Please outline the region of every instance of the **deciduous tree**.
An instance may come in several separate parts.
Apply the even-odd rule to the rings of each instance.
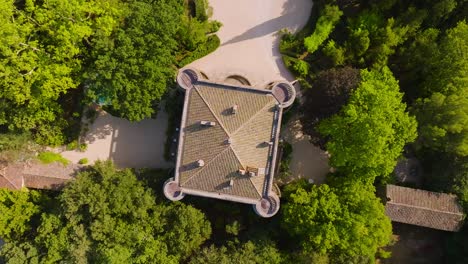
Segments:
[[[376,70],[361,70],[361,83],[351,95],[348,104],[342,108],[339,114],[323,121],[319,126],[319,132],[330,139],[325,147],[331,155],[330,164],[345,173],[358,176],[373,182],[376,176],[386,176],[392,172],[398,158],[401,154],[405,145],[416,138],[416,120],[406,112],[406,106],[402,101],[402,95],[399,91],[398,83],[388,68],[384,68],[380,71]]]
[[[350,259],[358,257],[374,258],[379,247],[386,246],[390,241],[392,232],[390,221],[384,212],[384,207],[374,193],[375,191],[372,186],[358,181],[344,181],[340,180],[329,185],[323,184],[319,186],[303,183],[289,188],[285,194],[287,201],[283,207],[283,225],[286,230],[298,239],[303,249],[307,252],[314,252],[328,255],[333,259]]]

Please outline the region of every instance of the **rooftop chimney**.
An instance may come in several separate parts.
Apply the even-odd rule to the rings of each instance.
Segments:
[[[200,121],[200,124],[203,126],[208,126],[212,127],[216,125],[216,122],[210,121]]]
[[[238,110],[238,105],[236,104],[232,106],[231,111],[232,114],[236,114]]]
[[[198,167],[203,167],[205,164],[203,160],[198,160],[197,163]]]

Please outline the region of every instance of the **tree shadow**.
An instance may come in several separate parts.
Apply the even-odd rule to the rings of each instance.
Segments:
[[[233,38],[222,44],[222,46],[233,44],[239,42],[257,38],[276,32],[284,28],[288,27],[295,15],[294,13],[288,13],[281,16],[264,22],[256,26],[251,28],[243,33]]]
[[[106,114],[100,114],[99,116],[91,126],[84,136],[84,141],[88,143],[94,143],[96,140],[105,138],[113,133],[113,128],[112,124],[115,118],[109,114],[105,113]]]

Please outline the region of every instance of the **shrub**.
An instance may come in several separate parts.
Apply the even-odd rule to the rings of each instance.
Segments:
[[[211,21],[208,23],[208,27],[207,31],[209,31],[206,33],[214,33],[218,31],[219,31],[219,29],[224,25],[221,22],[217,21]]]
[[[333,30],[336,24],[339,20],[343,12],[336,6],[326,5],[322,11],[320,16],[318,19],[314,33],[310,36],[304,39],[304,45],[310,53],[315,52],[318,48],[328,37]]]
[[[323,53],[330,58],[333,62],[334,66],[343,65],[345,64],[345,50],[341,47],[337,47],[334,41],[332,40],[331,39],[323,49]]]
[[[83,158],[79,160],[78,163],[83,165],[88,163],[88,159],[87,158]]]
[[[307,76],[309,69],[309,64],[306,62],[302,60],[298,60],[294,63],[293,67],[294,71],[295,71],[302,77],[303,77]]]
[[[220,40],[218,36],[216,35],[212,35],[208,37],[207,42],[203,45],[198,46],[196,49],[180,61],[179,61],[178,65],[180,68],[198,59],[203,57],[216,50],[220,45]]]
[[[75,140],[73,141],[68,144],[67,143],[66,149],[69,150],[74,150],[78,148],[78,144],[77,140]]]
[[[79,145],[79,150],[82,152],[86,151],[88,146],[88,145],[84,143]]]
[[[196,18],[200,21],[204,21],[208,20],[208,12],[207,14],[208,6],[208,1],[206,0],[194,0],[195,6],[195,14]]]
[[[59,162],[66,166],[69,162],[67,159],[63,158],[61,154],[48,151],[40,153],[39,152],[38,158],[41,162],[45,164],[49,164],[53,162]]]
[[[22,148],[30,141],[31,137],[29,133],[21,133],[17,134],[13,133],[5,133],[7,134],[0,133],[0,151],[14,150],[18,150]]]

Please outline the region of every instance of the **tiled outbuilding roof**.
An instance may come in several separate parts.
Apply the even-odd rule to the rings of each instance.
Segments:
[[[387,185],[386,190],[387,202],[385,207],[387,216],[393,221],[421,226],[448,231],[458,231],[461,227],[463,223],[463,211],[457,200],[455,195],[434,192],[393,185]]]
[[[6,165],[0,169],[0,188],[5,188],[13,190],[18,190],[24,187],[36,189],[60,189],[69,181],[73,179],[74,175],[81,169],[81,166],[74,164],[64,165],[56,162],[48,164],[43,164],[36,162],[30,162],[26,163],[17,163]]]

